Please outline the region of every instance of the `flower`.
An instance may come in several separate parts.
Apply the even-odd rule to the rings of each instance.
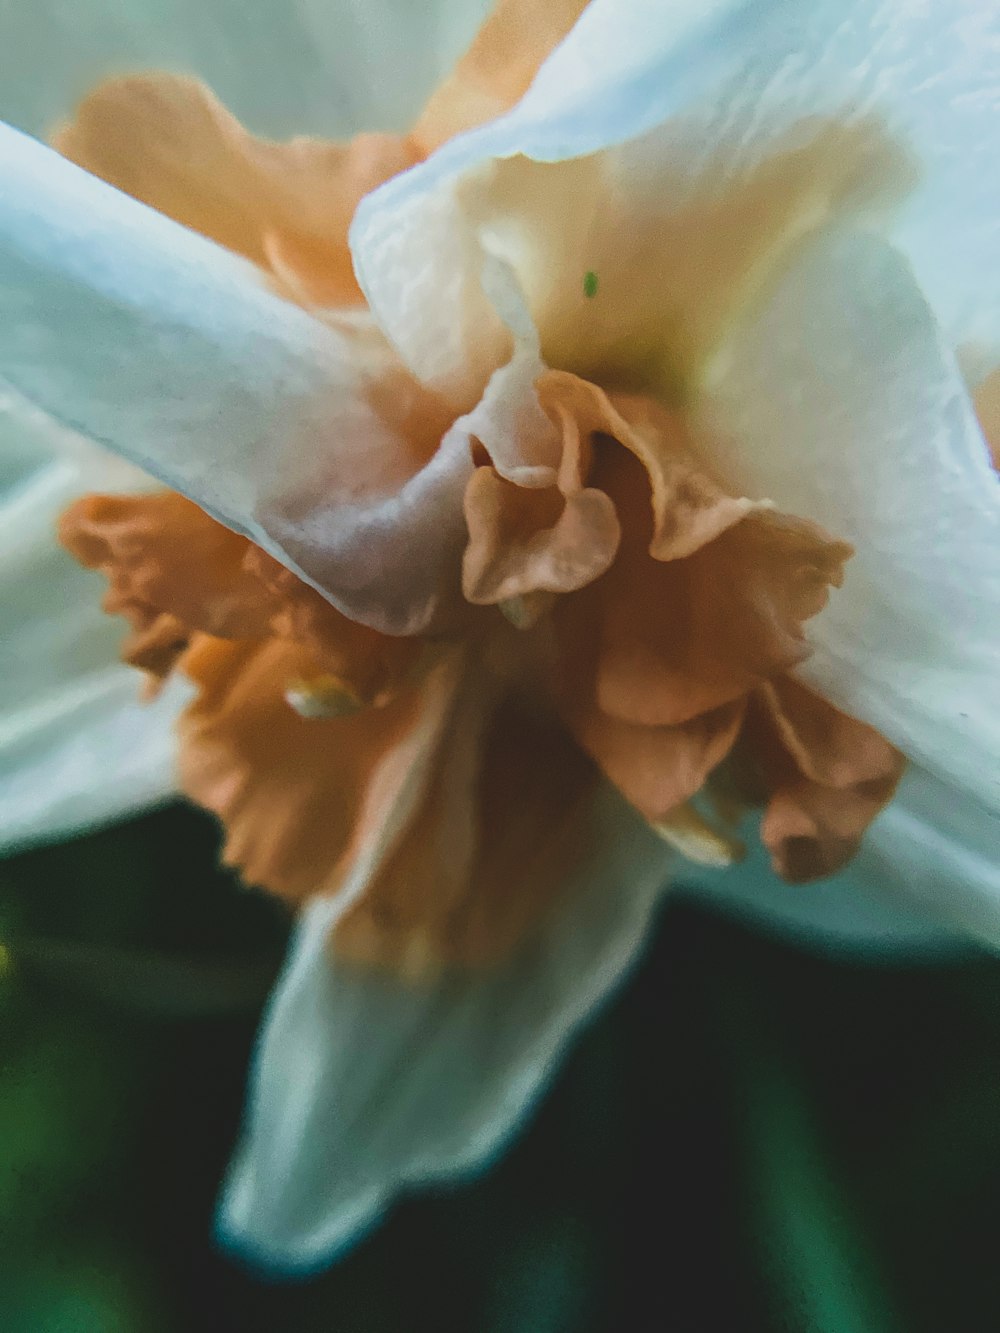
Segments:
[[[15,135],[5,142],[12,191],[0,274],[14,314],[0,347],[11,390],[36,412],[132,460],[172,490],[86,497],[63,518],[64,541],[111,582],[107,606],[132,621],[126,656],[159,683],[177,669],[197,690],[180,721],[182,783],[227,824],[227,854],[250,879],[304,903],[299,938],[262,1034],[245,1137],[222,1203],[223,1233],[267,1262],[310,1266],[355,1234],[401,1185],[482,1162],[513,1129],[570,1033],[636,955],[675,846],[711,868],[735,859],[725,808],[761,798],[760,837],[786,879],[826,876],[848,861],[910,760],[913,774],[860,855],[896,857],[872,878],[920,891],[923,850],[932,850],[942,918],[996,944],[998,503],[989,451],[996,383],[973,368],[995,364],[998,304],[983,269],[997,235],[996,184],[974,159],[989,143],[997,24],[970,5],[902,14],[875,2],[661,7],[643,0],[537,6],[507,0],[407,133],[360,136],[347,145],[253,140],[200,84],[163,75],[117,80],[94,91],[56,141],[90,176]],[[981,382],[979,423],[967,384]]]

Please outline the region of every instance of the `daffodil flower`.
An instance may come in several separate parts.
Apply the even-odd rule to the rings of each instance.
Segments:
[[[0,365],[12,421],[75,456],[31,512],[35,527],[94,468],[62,519],[63,542],[110,583],[105,607],[130,619],[125,659],[146,672],[156,718],[106,754],[109,795],[71,812],[39,795],[34,828],[108,815],[133,764],[145,800],[163,785],[163,719],[177,712],[181,787],[221,818],[230,863],[300,908],[298,936],[260,1036],[244,1133],[220,1206],[220,1234],[260,1262],[295,1269],[321,1264],[373,1220],[401,1188],[481,1165],[512,1134],[574,1030],[625,973],[671,877],[834,937],[931,939],[934,921],[995,947],[999,941],[1000,504],[989,444],[1000,434],[997,139],[1000,21],[977,0],[903,6],[872,0],[502,2],[451,74],[408,121],[395,58],[433,65],[383,11],[387,42],[336,66],[388,101],[351,141],[255,139],[200,81],[165,73],[101,83],[54,132],[54,151],[9,129],[3,133]],[[332,12],[316,44],[277,27],[290,85],[314,69],[342,32]],[[72,791],[88,743],[86,705],[72,705],[75,734],[45,760]],[[260,119],[284,134],[294,127],[268,51]],[[40,608],[15,650],[44,658],[63,621]],[[139,470],[105,478],[94,445]],[[103,713],[140,726],[109,685]],[[22,729],[45,759],[45,726],[29,719]]]

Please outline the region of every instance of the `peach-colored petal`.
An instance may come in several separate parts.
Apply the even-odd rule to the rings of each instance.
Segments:
[[[416,666],[422,647],[415,640],[391,639],[342,615],[312,588],[243,537],[223,527],[192,502],[170,491],[149,496],[85,496],[65,511],[60,524],[60,539],[82,564],[102,570],[111,584],[104,604],[109,613],[126,615],[136,631],[123,646],[124,659],[158,676],[168,673],[193,630],[225,639],[259,639],[273,636],[293,641],[309,650],[315,662],[314,675],[337,675],[362,703],[381,699],[404,682]]]
[[[698,792],[714,768],[726,757],[737,738],[745,708],[741,699],[676,725],[653,726],[631,723],[612,717],[592,705],[569,720],[576,738],[625,797],[654,825],[664,821],[673,810]]]
[[[463,559],[463,594],[474,603],[506,602],[541,592],[565,593],[586,586],[609,568],[617,549],[621,530],[613,503],[603,491],[586,485],[592,459],[589,435],[580,429],[576,417],[556,398],[549,402],[540,392],[539,401],[560,430],[562,455],[557,468],[537,468],[539,474],[555,471],[555,485],[520,485],[486,462],[475,470],[466,487],[464,505],[470,540]]]
[[[167,611],[189,627],[222,637],[253,637],[267,634],[270,608],[258,578],[244,567],[252,543],[213,520],[194,503],[171,491],[148,495],[88,495],[71,505],[60,518],[60,541],[83,565],[103,571],[111,585],[104,605],[108,612],[129,615]]]
[[[586,6],[587,0],[500,0],[455,70],[433,94],[414,127],[411,135],[426,155],[457,134],[495,118],[515,104],[527,90],[543,60],[568,33]]]
[[[469,672],[449,703],[446,721],[433,737],[433,756],[403,826],[394,831],[337,932],[335,944],[341,955],[416,976],[444,963],[480,964],[503,957],[551,902],[550,843],[557,839],[559,821],[594,778],[593,770],[548,716],[528,715],[509,699],[499,706],[496,681],[487,667]],[[281,641],[229,643],[200,634],[180,664],[200,692],[181,720],[181,774],[184,791],[220,817],[226,829],[225,857],[247,880],[292,898],[337,891],[385,833],[391,811],[377,789],[394,786],[383,775],[402,756],[432,701],[421,684],[399,693],[384,706],[329,720],[304,720],[286,702],[288,683],[316,670],[308,651]],[[520,809],[525,790],[531,795],[530,812]]]
[[[768,803],[761,826],[761,839],[770,852],[774,871],[790,883],[805,883],[830,876],[847,864],[855,854],[867,827],[892,797],[896,784],[894,780],[871,788],[832,789],[804,782],[779,789]]]
[[[190,78],[157,73],[113,79],[101,85],[82,102],[74,119],[58,130],[52,142],[65,157],[161,212],[300,285],[300,294],[318,304],[345,304],[360,300],[345,236],[358,202],[367,192],[417,161],[416,147],[404,136],[365,133],[346,145],[299,137],[283,144],[258,139],[248,133],[204,85]]]
[[[609,435],[627,448],[647,470],[654,523],[648,552],[660,561],[688,556],[751,513],[768,509],[767,503],[727,494],[698,458],[681,414],[666,410],[652,398],[636,395],[608,395],[600,387],[567,372],[551,371],[542,376],[538,386],[539,399],[550,413],[558,412],[563,421],[571,420],[576,431],[586,439],[596,434]]]
[[[478,468],[466,488],[465,509],[470,537],[462,571],[465,596],[476,603],[502,601],[541,590],[562,593],[585,587],[609,568],[618,546],[620,528],[613,503],[601,487],[590,485],[594,437],[609,434],[640,460],[649,479],[653,520],[649,551],[658,561],[690,555],[753,512],[767,512],[768,504],[727,494],[699,461],[680,416],[643,397],[619,395],[612,399],[602,389],[566,372],[546,371],[537,382],[538,402],[561,433],[561,451],[556,486],[537,487],[533,474],[525,486],[487,466]]]
[[[367,708],[350,716],[320,720],[303,718],[285,700],[291,683],[317,673],[317,663],[305,648],[279,640],[230,642],[198,635],[179,665],[200,691],[180,720],[180,773],[183,791],[220,817],[226,830],[224,857],[249,882],[294,899],[337,888],[371,833],[363,818],[367,795],[380,767],[416,726],[422,705],[420,688],[412,685],[381,708]]]
[[[586,643],[593,645],[596,701],[601,710],[621,720],[648,725],[679,724],[739,698],[757,683],[801,661],[809,652],[801,625],[825,604],[829,586],[840,582],[842,565],[851,548],[828,537],[814,525],[768,510],[752,512],[689,556],[662,562],[649,556],[653,528],[647,475],[627,451],[609,443],[601,448],[594,482],[613,495],[624,531],[618,557],[608,573],[559,608],[564,656],[578,661]]]
[[[841,712],[792,677],[785,675],[762,685],[758,692],[771,722],[801,775],[810,781],[827,787],[846,788],[862,783],[883,781],[901,762],[897,751],[876,731]]]
[[[990,374],[978,387],[974,396],[976,412],[995,468],[1000,470],[1000,368]]]
[[[603,492],[588,488],[566,498],[554,488],[523,488],[501,477],[491,467],[481,467],[471,477],[465,492],[465,510],[470,539],[463,561],[463,591],[468,600],[478,604],[500,602],[538,591],[565,593],[584,586],[609,568],[618,544],[619,527],[613,504]]]
[[[853,856],[869,823],[890,800],[906,765],[902,755],[875,730],[847,716],[787,676],[769,683],[758,692],[747,731],[749,749],[769,794],[761,829],[761,838],[771,855],[776,872],[790,882],[803,882],[833,874]]]
[[[120,653],[122,661],[147,673],[148,679],[142,695],[146,699],[152,699],[158,695],[166,679],[172,672],[180,656],[189,645],[191,637],[190,627],[169,612],[151,613],[147,616],[137,610],[131,614],[132,629],[122,643]]]
[[[501,961],[555,904],[554,896],[573,878],[567,873],[581,850],[567,838],[572,814],[597,779],[593,768],[553,719],[512,694],[497,700],[475,690],[455,710],[424,799],[408,829],[363,896],[337,927],[335,946],[339,955],[419,977],[447,965],[485,966]]]
[[[389,637],[341,614],[315,590],[258,548],[252,546],[244,562],[245,569],[257,576],[270,598],[270,633],[299,644],[311,651],[321,673],[336,676],[356,694],[360,703],[380,703],[415,676],[427,653],[424,642],[417,638]]]

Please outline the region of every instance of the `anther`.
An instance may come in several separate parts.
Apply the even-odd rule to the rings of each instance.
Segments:
[[[323,674],[307,680],[297,679],[289,683],[284,696],[289,705],[303,718],[311,720],[322,720],[349,716],[357,712],[365,706],[365,701],[339,677],[329,674]]]
[[[710,825],[690,803],[686,803],[669,812],[663,819],[651,823],[651,828],[664,841],[674,847],[690,860],[703,865],[715,868],[725,868],[742,859],[745,854],[745,848],[739,840],[724,835]]]

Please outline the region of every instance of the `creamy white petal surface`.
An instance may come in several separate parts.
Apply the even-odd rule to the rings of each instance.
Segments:
[[[666,873],[668,858],[662,845],[610,795],[581,822],[580,836],[588,841],[587,871],[572,889],[572,899],[544,931],[498,972],[452,977],[418,987],[335,962],[326,943],[339,905],[320,899],[308,910],[259,1039],[244,1135],[223,1196],[218,1225],[223,1242],[256,1263],[285,1270],[318,1267],[374,1220],[401,1189],[477,1168],[505,1145],[549,1076],[571,1034],[616,985],[640,949]]]
[[[956,947],[970,938],[997,952],[1000,945],[1000,818],[974,802],[963,802],[952,790],[920,769],[911,769],[905,776],[895,799],[871,826],[854,861],[840,874],[815,884],[795,887],[780,880],[770,868],[766,854],[755,838],[757,820],[749,821],[745,831],[750,854],[745,862],[725,870],[686,869],[677,876],[688,889],[755,924],[766,924],[797,942],[884,961],[897,950],[905,959]]]
[[[880,816],[845,876],[859,895],[870,891],[870,886],[888,891],[893,900],[906,900],[936,916],[945,928],[970,936],[995,951],[1000,950],[1000,817],[975,803],[963,801],[954,790],[924,771],[913,769],[905,776],[897,798]]]
[[[489,7],[488,0],[429,0],[416,6],[408,0],[216,0],[204,4],[194,0],[83,0],[70,6],[57,0],[0,0],[0,118],[41,136],[101,79],[115,73],[158,68],[199,75],[254,132],[280,137],[302,134],[336,136],[364,129],[403,129],[473,36]]]
[[[812,518],[854,544],[857,552],[845,569],[845,584],[806,629],[816,651],[801,673],[832,702],[877,727],[910,758],[958,785],[955,795],[1000,810],[1000,488],[961,376],[905,261],[880,238],[847,233],[808,249],[777,284],[760,315],[733,334],[716,368],[717,379],[706,392],[704,446],[724,477],[789,511]]]
[[[348,613],[399,633],[420,627],[428,587],[442,583],[429,550],[442,562],[461,544],[461,488],[470,461],[457,444],[443,448],[413,478],[403,471],[410,453],[364,395],[399,363],[365,314],[324,323],[267,291],[256,267],[118,192],[26,137],[0,126],[0,157],[8,190],[0,209],[0,381],[14,402],[116,452],[190,497],[228,526],[245,534],[316,585]],[[414,563],[412,527],[421,529],[424,561]]]
[[[423,166],[386,184],[360,205],[352,233],[357,267],[374,311],[415,369],[442,380],[463,375],[470,348],[455,336],[455,304],[478,275],[454,272],[459,263],[475,266],[476,254],[458,244],[461,223],[449,188],[457,178],[489,160],[517,155],[554,162],[607,148],[669,121],[683,125],[680,165],[692,173],[724,156],[735,174],[746,173],[778,148],[790,129],[808,118],[829,117],[843,124],[876,119],[912,157],[918,180],[895,224],[894,237],[910,258],[951,346],[971,339],[1000,350],[1000,181],[994,168],[997,114],[1000,109],[1000,12],[978,0],[934,0],[918,5],[885,0],[752,0],[664,6],[659,0],[594,0],[570,35],[542,67],[530,91],[510,114],[448,144]]]
[[[249,529],[262,478],[278,476],[296,450],[307,450],[329,425],[325,409],[353,395],[359,384],[343,341],[296,307],[266,292],[254,266],[112,189],[29,138],[2,127],[0,153],[6,189],[0,212],[0,285],[5,318],[0,329],[0,366],[12,403],[20,399],[58,424],[109,448],[180,489],[193,489],[204,506],[237,528]],[[353,403],[361,429],[375,419]]]

